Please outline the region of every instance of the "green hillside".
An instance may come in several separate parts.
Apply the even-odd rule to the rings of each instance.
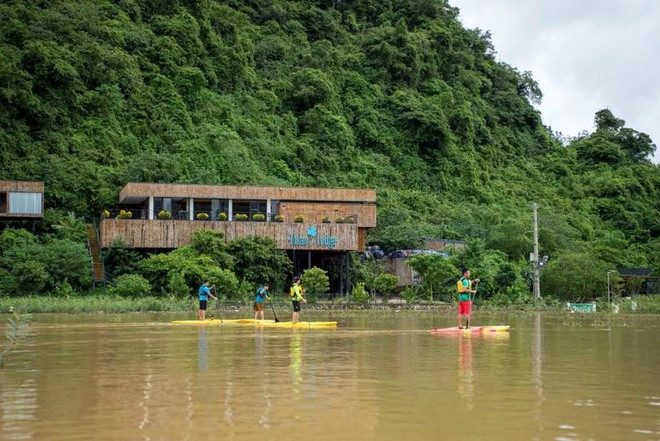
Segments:
[[[595,131],[563,144],[544,124],[532,104],[543,97],[531,75],[498,61],[487,33],[462,28],[457,10],[442,0],[262,0],[256,1],[166,0],[22,1],[0,3],[0,179],[44,180],[48,207],[90,216],[116,203],[119,190],[127,181],[351,187],[375,187],[379,194],[379,225],[368,239],[388,249],[418,246],[423,237],[469,239],[475,260],[498,254],[519,277],[525,277],[527,253],[531,251],[531,202],[539,202],[542,253],[551,256],[546,282],[572,271],[592,271],[594,284],[603,282],[606,270],[618,266],[651,266],[660,274],[660,171],[647,160],[656,148],[648,136],[631,129],[607,110],[595,110]]]

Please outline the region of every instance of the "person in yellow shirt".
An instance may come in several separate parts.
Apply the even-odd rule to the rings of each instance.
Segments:
[[[300,304],[303,303],[308,303],[304,297],[304,290],[301,285],[301,281],[300,277],[294,277],[292,286],[290,290],[290,294],[292,302],[293,308],[292,322],[296,324],[299,320],[299,314],[301,309]]]

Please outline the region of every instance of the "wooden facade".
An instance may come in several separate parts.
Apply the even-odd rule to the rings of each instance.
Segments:
[[[43,218],[44,212],[44,183],[37,181],[0,181],[0,219],[34,219]],[[20,206],[17,199],[26,199],[20,201]]]
[[[269,199],[287,201],[322,201],[376,203],[376,192],[372,189],[339,189],[295,187],[238,186],[208,185],[176,184],[138,183],[129,183],[120,191],[120,203],[131,201],[150,196],[159,197],[172,197],[210,199],[216,198],[223,199],[240,199],[244,200],[257,199]]]
[[[376,226],[376,192],[372,189],[345,189],[171,184],[129,183],[120,192],[119,208],[106,212],[112,219],[102,221],[101,234],[102,247],[106,247],[114,240],[122,239],[135,248],[158,249],[172,249],[189,243],[193,232],[202,229],[222,231],[228,241],[240,237],[257,235],[270,237],[275,240],[282,249],[354,251],[365,251],[367,229]],[[249,205],[249,221],[237,220],[238,209],[246,210]],[[172,207],[167,219],[158,219],[159,210],[164,206]],[[308,228],[314,228],[325,241],[318,242],[315,237],[307,234]],[[120,210],[131,211],[131,219],[116,218]],[[254,214],[259,214],[264,222],[253,221]],[[337,222],[338,218],[350,218],[350,223]],[[303,216],[303,223],[294,223],[297,216]],[[273,222],[278,215],[284,218],[284,222]],[[220,220],[219,214],[223,214],[225,219]],[[330,222],[324,222],[324,217],[328,218]],[[296,240],[291,241],[291,234]]]
[[[180,247],[189,243],[194,232],[202,229],[224,232],[226,240],[250,236],[264,236],[272,238],[281,249],[294,250],[353,251],[359,250],[358,229],[354,224],[322,224],[300,223],[201,221],[161,220],[105,219],[101,225],[102,247],[108,247],[114,240],[122,240],[134,248],[163,249],[171,249]]]

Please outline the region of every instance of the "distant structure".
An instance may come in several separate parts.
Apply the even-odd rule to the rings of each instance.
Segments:
[[[35,225],[35,221],[44,217],[44,183],[37,181],[0,181],[0,223],[6,224],[9,221],[32,221],[32,228],[34,231]]]
[[[200,230],[209,230],[223,232],[226,240],[252,236],[262,236],[272,238],[279,248],[285,250],[292,261],[296,275],[313,266],[329,269],[333,261],[338,273],[332,288],[341,294],[350,292],[350,251],[365,252],[367,230],[376,226],[376,191],[371,189],[283,187],[173,184],[149,183],[128,183],[120,192],[118,205],[103,212],[97,234],[90,230],[90,243],[94,242],[94,236],[98,236],[98,248],[108,248],[114,240],[122,240],[136,249],[162,251],[178,248],[189,243],[194,232]]]
[[[619,288],[622,296],[629,296],[641,294],[660,294],[660,277],[656,276],[653,276],[653,270],[650,268],[618,268],[617,271],[622,280]]]

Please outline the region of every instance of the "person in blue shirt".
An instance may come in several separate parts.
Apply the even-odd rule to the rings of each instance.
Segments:
[[[210,288],[215,288],[215,284],[209,287],[210,281],[207,280],[201,285],[198,291],[199,297],[199,306],[198,317],[201,321],[206,319],[207,300],[209,296],[217,301],[217,298],[211,292]]]
[[[254,304],[255,320],[264,320],[264,299],[270,299],[268,294],[269,284],[265,283],[259,287],[256,292]]]

